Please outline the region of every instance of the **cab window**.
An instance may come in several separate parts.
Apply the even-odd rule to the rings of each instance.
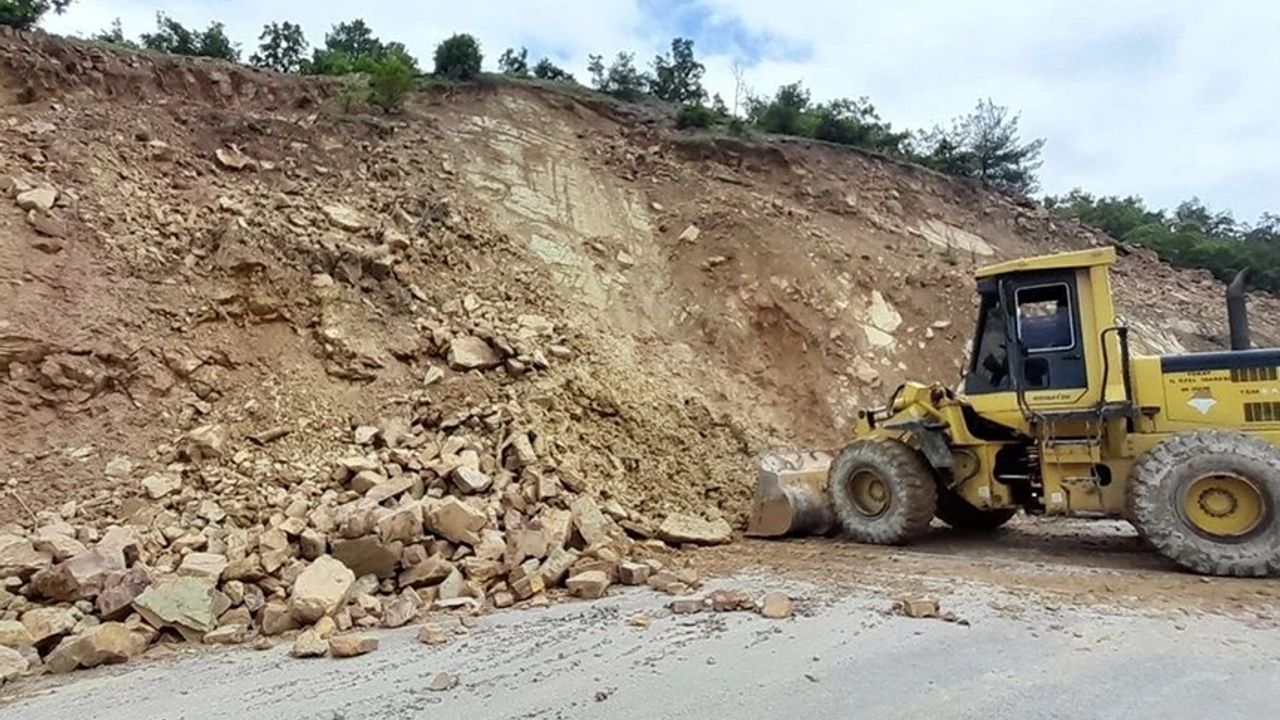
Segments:
[[[1075,346],[1074,315],[1070,306],[1070,295],[1068,287],[1064,282],[1044,285],[1018,288],[1015,293],[1018,337],[1029,353],[1069,350]]]

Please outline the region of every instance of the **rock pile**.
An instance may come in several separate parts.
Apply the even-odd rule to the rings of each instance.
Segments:
[[[348,656],[370,651],[377,644],[345,633],[365,628],[405,626],[433,610],[474,612],[526,603],[545,603],[562,588],[580,598],[600,598],[613,583],[649,586],[671,594],[684,594],[701,585],[695,571],[669,566],[658,558],[671,543],[713,544],[730,540],[728,523],[672,514],[657,526],[613,500],[598,502],[569,466],[557,461],[546,437],[513,424],[510,408],[499,405],[448,414],[424,396],[409,415],[384,417],[352,428],[350,444],[324,475],[300,480],[264,472],[245,451],[231,453],[224,428],[210,424],[187,431],[174,446],[174,463],[140,480],[137,495],[101,518],[71,502],[59,512],[39,512],[32,527],[0,527],[0,667],[7,677],[42,668],[55,673],[126,660],[165,640],[235,645],[262,637],[295,636],[294,656]],[[452,364],[467,364],[490,353],[509,370],[520,354],[471,335],[456,335],[437,344]],[[440,642],[446,635],[423,629],[424,642]]]

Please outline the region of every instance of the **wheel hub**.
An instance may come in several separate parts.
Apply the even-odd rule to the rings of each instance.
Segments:
[[[870,471],[862,471],[854,474],[850,479],[850,497],[856,510],[861,514],[870,518],[878,517],[887,511],[891,503],[891,495],[887,486],[880,477]]]
[[[1266,507],[1262,492],[1251,479],[1231,473],[1216,473],[1200,477],[1188,484],[1182,502],[1184,516],[1196,530],[1208,536],[1224,538],[1238,538],[1248,535],[1260,527],[1266,518]]]

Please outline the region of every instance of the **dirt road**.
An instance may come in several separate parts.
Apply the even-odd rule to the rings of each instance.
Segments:
[[[774,622],[749,613],[672,615],[662,607],[669,599],[645,590],[621,592],[595,604],[575,603],[487,616],[466,636],[441,647],[423,646],[411,630],[384,632],[380,651],[354,660],[294,660],[281,647],[263,653],[233,649],[80,674],[61,683],[20,687],[21,696],[0,707],[0,719],[240,719],[250,707],[255,718],[381,719],[454,716],[500,718],[647,718],[722,717],[749,713],[758,718],[833,717],[1113,718],[1176,717],[1255,718],[1280,706],[1280,631],[1274,620],[1276,581],[1208,581],[1171,571],[1138,547],[1119,525],[1055,524],[1014,527],[998,541],[941,534],[912,549],[876,549],[827,540],[740,544],[701,554],[703,566],[725,574],[708,585],[755,591],[784,588],[798,599],[796,618]],[[933,594],[963,622],[905,618],[893,612],[894,598],[902,594]],[[441,692],[428,689],[441,672],[458,675],[457,686]],[[649,628],[632,627],[628,619],[643,611],[653,618]]]

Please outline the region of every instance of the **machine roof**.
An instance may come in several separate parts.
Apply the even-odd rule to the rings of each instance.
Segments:
[[[1012,273],[1044,270],[1081,268],[1114,264],[1117,255],[1113,246],[1099,248],[1012,260],[979,268],[975,273],[976,278],[984,278]]]

